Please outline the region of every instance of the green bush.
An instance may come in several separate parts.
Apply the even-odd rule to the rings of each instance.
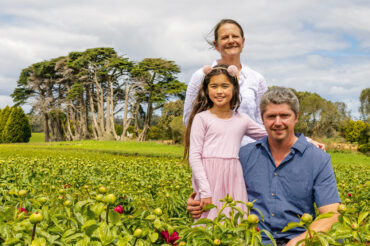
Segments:
[[[369,152],[369,144],[362,144],[358,146],[358,151],[366,154],[367,153]]]
[[[15,107],[13,108],[12,108],[11,112],[7,120],[4,130],[3,129],[2,139],[4,143],[29,142],[31,135],[31,127],[29,123],[28,117],[24,114],[23,110],[19,107]]]
[[[4,142],[2,141],[3,137],[3,132],[9,116],[11,112],[11,108],[8,106],[7,106],[2,110],[0,112],[0,143]]]
[[[123,131],[123,127],[119,124],[118,124],[113,125],[115,126],[115,130],[117,135],[120,136],[121,135]]]
[[[182,115],[172,118],[174,119],[169,124],[171,129],[172,135],[172,140],[176,143],[183,143],[184,139],[185,130],[186,130],[185,126],[183,124],[182,120],[183,116]]]

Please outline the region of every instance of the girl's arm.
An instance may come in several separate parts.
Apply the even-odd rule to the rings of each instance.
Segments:
[[[242,114],[243,118],[243,122],[247,123],[246,124],[245,135],[246,135],[256,140],[258,140],[268,135],[267,134],[267,133],[264,127],[265,126],[262,126],[253,120],[247,115],[246,114]]]
[[[190,165],[195,182],[199,190],[200,198],[208,198],[212,197],[212,195],[210,187],[209,182],[205,173],[202,162],[203,150],[206,132],[206,127],[205,123],[198,114],[194,118],[191,129],[190,137],[189,160]]]

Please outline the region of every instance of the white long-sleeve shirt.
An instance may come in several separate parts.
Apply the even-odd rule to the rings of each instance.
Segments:
[[[246,114],[253,120],[258,123],[262,126],[263,125],[259,106],[261,97],[267,90],[267,86],[266,82],[264,78],[261,74],[246,66],[242,63],[242,68],[239,75],[239,83],[240,87],[241,103],[238,112]],[[198,93],[201,84],[205,76],[201,68],[194,73],[191,78],[189,83],[188,83],[184,105],[183,123],[186,125],[188,121],[193,107],[193,103]],[[254,141],[254,140],[246,136],[242,138],[241,146],[242,146]],[[214,61],[212,66],[218,65],[217,61]]]

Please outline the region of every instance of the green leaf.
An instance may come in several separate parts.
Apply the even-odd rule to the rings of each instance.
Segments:
[[[152,243],[156,242],[159,236],[158,233],[154,232],[150,233],[149,232],[149,237]]]
[[[201,219],[200,219],[193,223],[193,225],[208,224],[215,224],[214,221],[210,220],[212,219],[203,218]]]
[[[93,213],[97,216],[101,215],[104,210],[105,205],[101,203],[96,203],[98,204],[95,204],[90,208]]]
[[[296,227],[304,227],[301,223],[293,222],[289,222],[291,223],[287,223],[289,224],[283,228],[282,232],[285,232]]]
[[[46,244],[46,240],[43,238],[36,238],[32,241],[31,246],[45,246]]]
[[[100,226],[98,230],[99,239],[103,245],[107,245],[113,242],[114,238],[114,236],[109,227],[104,221]]]
[[[361,212],[358,219],[358,224],[361,225],[362,221],[364,221],[369,214],[369,211],[365,211],[367,212]]]
[[[82,226],[82,230],[84,230],[87,236],[88,235],[90,238],[91,236],[95,230],[99,227],[98,223],[94,220],[89,220]]]
[[[269,231],[263,229],[263,230],[260,231],[266,234],[266,235],[271,241],[274,246],[276,246],[276,243],[272,235]]]
[[[332,217],[334,213],[333,212],[329,212],[327,213],[321,214],[316,217],[314,221],[317,221],[323,219]]]
[[[217,206],[213,204],[208,204],[204,206],[201,211],[203,212],[204,211],[208,211],[214,208],[217,208]]]
[[[120,214],[114,211],[110,213],[109,214],[109,223],[114,224],[112,225],[116,225],[119,221],[120,223]]]
[[[316,238],[320,241],[321,245],[325,246],[329,246],[329,245],[328,241],[322,236],[318,235],[317,236]]]

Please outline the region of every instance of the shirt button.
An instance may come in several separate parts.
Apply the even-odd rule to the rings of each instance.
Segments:
[[[274,212],[273,214],[272,212],[271,216],[275,216]]]
[[[276,194],[272,193],[272,197],[273,196]]]
[[[274,173],[274,176],[277,176],[277,173]]]
[[[274,232],[275,235],[277,235],[277,232]]]

